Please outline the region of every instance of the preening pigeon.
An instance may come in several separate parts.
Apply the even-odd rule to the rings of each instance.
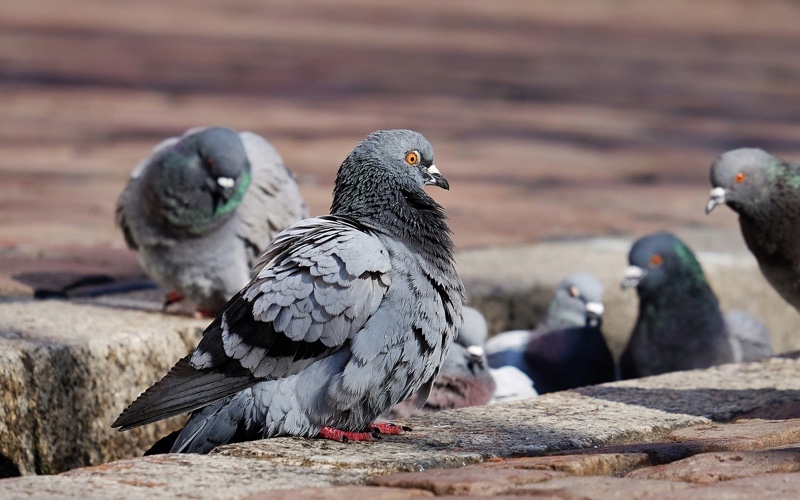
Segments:
[[[741,148],[724,153],[713,162],[710,172],[712,188],[705,212],[710,213],[716,206],[724,203],[739,214],[740,227],[746,244],[755,257],[765,278],[788,303],[800,311],[800,218],[796,214],[800,213],[800,164],[779,159],[760,149],[750,148]]]
[[[421,134],[407,130],[376,131],[358,144],[339,167],[330,215],[298,221],[276,237],[254,270],[257,274],[219,313],[192,354],[181,360],[167,375],[133,402],[112,425],[124,430],[188,411],[194,412],[169,449],[174,452],[207,452],[219,444],[286,435],[357,440],[371,440],[373,431],[397,432],[395,426],[372,424],[374,419],[419,390],[418,403],[423,404],[462,321],[463,286],[454,267],[452,242],[443,209],[423,189],[427,184],[449,189],[449,185],[433,163],[433,148]]]
[[[574,273],[560,283],[550,304],[545,318],[533,331],[519,330],[502,333],[489,339],[486,345],[487,357],[491,367],[514,366],[532,378],[536,390],[539,394],[612,381],[616,378],[613,358],[601,332],[601,320],[604,310],[602,302],[603,286],[594,276],[583,273]]]
[[[639,315],[630,339],[621,357],[620,367],[622,379],[634,378],[681,370],[704,368],[723,363],[738,361],[736,351],[742,351],[744,346],[734,347],[738,341],[729,333],[717,299],[707,282],[701,266],[687,245],[671,233],[662,232],[644,237],[635,242],[629,253],[629,266],[625,273],[623,287],[636,287],[639,295]]]
[[[406,418],[436,411],[488,404],[493,397],[496,385],[488,366],[484,352],[484,344],[487,334],[486,323],[481,313],[473,308],[464,306],[463,311],[463,321],[456,338],[439,372],[424,406],[419,407],[413,397],[397,405],[385,416],[389,419],[398,418]]]
[[[171,289],[173,298],[190,298],[202,312],[212,315],[249,281],[251,268],[276,234],[293,223],[308,216],[307,209],[293,177],[274,148],[263,138],[250,132],[237,132],[227,128],[213,127],[190,130],[182,136],[168,139],[157,145],[152,154],[136,167],[117,203],[117,222],[129,247],[137,252],[141,265],[154,280]]]

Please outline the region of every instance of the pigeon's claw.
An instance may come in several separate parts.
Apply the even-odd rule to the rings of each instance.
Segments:
[[[412,428],[407,426],[402,426],[389,422],[379,422],[370,424],[369,429],[374,433],[390,435],[400,435],[406,432],[412,431]]]
[[[374,441],[377,436],[371,432],[354,432],[344,431],[326,426],[321,429],[317,437],[334,441],[345,443],[351,441]]]

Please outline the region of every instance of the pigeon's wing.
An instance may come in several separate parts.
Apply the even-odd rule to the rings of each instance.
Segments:
[[[155,146],[150,155],[142,160],[133,170],[124,190],[118,199],[115,214],[117,226],[122,230],[125,240],[129,248],[133,250],[138,250],[139,246],[132,230],[131,218],[136,216],[140,211],[136,210],[134,205],[148,202],[140,198],[142,195],[137,188],[140,176],[145,169],[149,168],[152,158],[160,151],[165,148],[176,144],[180,139],[180,137],[172,137],[164,140]]]
[[[238,228],[237,233],[247,247],[249,263],[253,264],[269,245],[272,239],[281,231],[297,221],[308,217],[308,211],[292,174],[286,167],[281,157],[275,148],[263,138],[251,132],[240,132],[240,137],[251,165],[251,184],[237,211]]]
[[[279,235],[264,255],[259,273],[244,289],[235,295],[206,330],[203,338],[192,355],[181,360],[168,375],[145,392],[122,413],[113,426],[126,429],[199,408],[248,387],[261,380],[272,380],[298,373],[312,363],[336,351],[346,344],[378,309],[390,283],[390,262],[388,252],[379,239],[355,224],[339,218],[330,216],[301,221]]]

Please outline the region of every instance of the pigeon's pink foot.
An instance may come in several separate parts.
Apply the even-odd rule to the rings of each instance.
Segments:
[[[195,317],[199,319],[214,318],[216,317],[216,313],[215,313],[211,311],[201,309],[197,309],[195,313]]]
[[[370,423],[367,431],[361,432],[354,432],[344,431],[330,427],[325,427],[319,431],[318,437],[340,442],[357,441],[372,441],[380,437],[381,434],[390,435],[398,435],[402,434],[406,431],[411,431],[411,427],[401,426],[388,422]]]
[[[165,296],[163,303],[163,309],[165,310],[171,305],[178,302],[185,300],[184,296],[178,292],[174,290],[168,292]]]
[[[413,430],[407,426],[400,426],[396,424],[388,422],[379,422],[377,423],[373,423],[369,426],[370,430],[374,433],[390,435],[400,435],[407,431]]]
[[[353,432],[343,431],[326,426],[321,429],[318,435],[321,438],[345,443],[349,441],[373,441],[375,437],[372,432]]]

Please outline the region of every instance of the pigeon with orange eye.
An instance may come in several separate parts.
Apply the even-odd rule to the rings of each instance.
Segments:
[[[750,330],[743,332],[740,326],[759,325],[767,335],[753,331],[758,340],[753,340],[770,347],[769,335],[758,320],[744,313],[748,317],[745,321],[741,314],[731,320],[722,313],[717,298],[708,283],[700,264],[692,251],[686,244],[671,233],[662,232],[643,237],[635,242],[629,253],[629,266],[626,270],[622,284],[623,288],[635,287],[639,296],[639,314],[631,336],[620,360],[621,378],[626,379],[653,375],[674,371],[703,368],[730,362],[749,361],[771,354],[771,347],[760,353],[754,353],[741,342],[740,338],[749,338]]]
[[[711,167],[710,174],[712,188],[705,209],[708,215],[717,205],[726,204],[739,215],[740,228],[746,244],[757,260],[762,273],[770,285],[790,304],[800,311],[800,218],[795,216],[800,210],[800,164],[780,159],[760,149],[743,148],[727,152],[716,158]]]

